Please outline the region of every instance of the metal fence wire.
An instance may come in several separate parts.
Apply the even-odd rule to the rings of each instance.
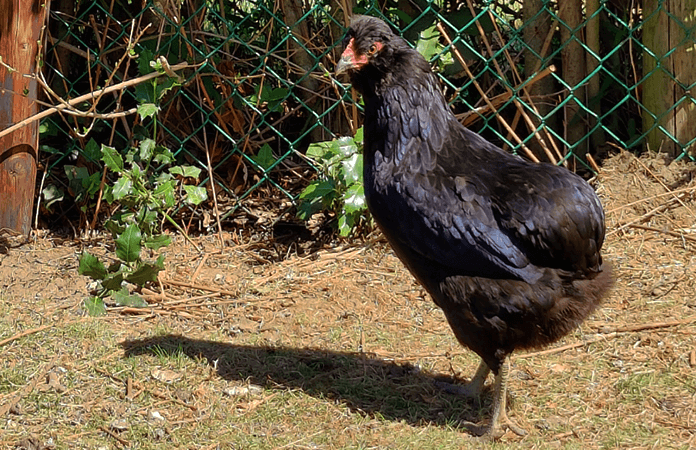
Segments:
[[[121,88],[76,106],[87,115],[54,115],[41,124],[44,183],[69,193],[75,191],[74,178],[65,167],[79,167],[95,180],[103,177],[98,148],[103,143],[123,150],[154,128],[157,142],[172,149],[178,161],[203,168],[199,185],[209,187],[213,177],[219,217],[237,220],[272,218],[291,212],[301,190],[317,171],[305,154],[308,144],[350,134],[360,125],[360,101],[344,79],[335,79],[332,74],[350,12],[382,17],[428,59],[441,77],[444,93],[462,122],[500,146],[538,160],[548,160],[578,169],[591,168],[587,153],[600,160],[613,146],[635,150],[664,150],[679,159],[691,159],[696,137],[694,89],[696,83],[693,11],[681,11],[668,1],[613,1],[597,0],[553,2],[538,0],[518,1],[330,0],[110,0],[88,1],[52,1],[43,69],[49,101],[54,104],[121,83]],[[142,82],[159,58],[165,68],[184,62],[190,65],[173,78]],[[144,101],[155,101],[160,108],[154,123],[128,112]]]

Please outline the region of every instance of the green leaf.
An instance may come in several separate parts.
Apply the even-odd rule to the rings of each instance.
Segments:
[[[439,38],[440,34],[435,25],[434,25],[421,32],[417,43],[416,50],[428,61],[429,61],[440,52]]]
[[[329,206],[335,197],[336,191],[336,187],[333,180],[315,180],[306,187],[300,195],[297,216],[303,220],[307,220],[315,213]]]
[[[207,191],[205,187],[200,187],[192,185],[184,185],[183,187],[186,193],[185,202],[190,203],[188,204],[198,205],[207,199]]]
[[[271,90],[267,89],[263,91],[267,94],[264,95],[264,99],[269,102],[275,102],[280,101],[286,97],[289,91],[287,88],[282,88],[278,87],[280,88],[275,88]]]
[[[362,183],[355,183],[350,185],[344,194],[344,209],[347,214],[352,214],[358,212],[366,211],[366,202],[364,192],[364,187]]]
[[[101,148],[102,154],[102,160],[105,164],[111,171],[121,173],[124,168],[124,164],[122,156],[112,147],[107,146],[103,144]]]
[[[175,203],[175,195],[174,197],[176,183],[175,180],[170,180],[159,185],[152,193],[154,197],[161,201],[161,204],[152,206],[158,208],[163,207],[167,209],[173,207]]]
[[[143,173],[141,168],[137,163],[133,163],[131,167],[129,175],[129,178],[136,181],[142,177],[142,173]]]
[[[333,195],[336,189],[335,183],[331,180],[315,180],[306,187],[300,195],[299,198],[302,200],[307,200],[315,198],[321,198],[327,196]]]
[[[310,144],[307,150],[306,155],[311,158],[319,161],[329,159],[336,154],[332,152],[333,146],[333,141],[327,141]]]
[[[128,288],[124,287],[120,290],[112,293],[111,298],[117,305],[122,306],[137,307],[135,308],[147,307],[148,305],[139,295],[135,294],[130,294],[127,289]]]
[[[118,264],[118,268],[114,270],[120,270],[105,278],[102,282],[102,287],[108,291],[117,291],[121,289],[124,278],[122,271],[119,271],[124,267],[120,263],[116,263]],[[113,267],[109,268],[113,270]]]
[[[198,178],[201,172],[200,168],[193,166],[185,165],[180,166],[176,166],[169,168],[169,172],[174,175],[179,175],[185,177]]]
[[[114,200],[120,200],[132,194],[133,192],[133,185],[131,179],[125,176],[122,176],[115,182],[111,190],[112,195]]]
[[[301,201],[298,205],[296,214],[298,218],[305,221],[310,219],[312,215],[321,210],[323,206],[320,199],[312,199],[314,200]]]
[[[126,153],[124,158],[126,164],[133,165],[136,161],[137,158],[135,157],[139,155],[139,150],[136,148],[129,148]],[[145,138],[143,139],[147,139],[149,138]]]
[[[285,98],[289,92],[287,88],[275,88],[271,90],[264,90],[265,96],[264,94],[265,99],[268,103],[267,106],[270,112],[279,112],[282,108],[282,102]]]
[[[68,179],[71,181],[75,179],[80,179],[85,177],[89,175],[87,169],[84,167],[80,167],[72,165],[65,165],[64,170]]]
[[[172,78],[168,78],[162,79],[156,84],[156,98],[159,102],[170,90],[181,85],[178,81]]]
[[[344,237],[349,236],[353,228],[353,223],[352,216],[345,214],[341,214],[338,219],[338,226],[339,234]]]
[[[341,137],[336,140],[335,148],[337,149],[337,152],[345,157],[349,157],[357,152],[357,147],[352,137]]]
[[[155,140],[147,138],[140,142],[139,151],[140,160],[147,162],[151,160],[153,156],[154,151],[156,147]]]
[[[101,159],[102,155],[99,144],[92,138],[87,143],[82,153],[88,158],[92,161],[98,161]]]
[[[82,179],[82,185],[86,192],[89,197],[91,197],[99,190],[101,182],[101,176],[99,173],[95,173],[87,177]]]
[[[156,264],[144,262],[135,271],[126,277],[126,281],[128,281],[139,286],[143,286],[149,282],[153,282],[157,281],[157,275],[163,269]]]
[[[296,214],[299,219],[306,221],[310,219],[313,214],[321,210],[322,207],[320,199],[313,199],[311,200],[306,200],[298,202],[297,210]]]
[[[174,160],[174,156],[172,152],[167,148],[162,146],[158,146],[155,150],[155,155],[153,161],[159,164],[171,164]]]
[[[106,314],[106,308],[104,304],[103,299],[98,297],[93,296],[84,300],[84,305],[89,315],[93,317],[102,316]]]
[[[135,88],[136,99],[142,102],[155,102],[154,93],[154,87],[153,82],[144,82],[136,85]]]
[[[52,136],[57,136],[59,129],[53,121],[45,120],[41,122],[39,128],[39,132],[41,135],[41,137]]]
[[[38,148],[40,148],[40,152],[44,153],[55,154],[63,154],[63,151],[55,148],[48,145],[43,144]]]
[[[114,239],[115,239],[121,234],[125,231],[127,225],[133,223],[138,223],[135,212],[128,210],[123,209],[118,211],[111,216],[111,218],[106,221],[105,226],[112,234]]]
[[[141,231],[141,234],[146,227],[149,229],[157,222],[158,212],[145,205],[144,204],[137,212],[134,218],[136,223],[140,224],[143,228]]]
[[[51,205],[64,199],[64,192],[59,188],[52,184],[48,184],[42,191],[42,196],[44,200],[44,207],[50,211]]]
[[[137,62],[138,68],[141,75],[145,75],[150,73],[155,70],[150,66],[150,63],[155,57],[154,53],[150,49],[143,47],[138,46],[138,52],[139,56]]]
[[[82,275],[86,275],[95,280],[102,280],[106,277],[107,273],[105,266],[97,257],[85,251],[80,255],[78,273]]]
[[[159,109],[156,104],[152,103],[144,103],[137,106],[137,111],[142,119],[155,116],[158,113]]]
[[[342,161],[343,177],[345,183],[349,185],[355,183],[362,182],[363,166],[363,158],[362,154],[354,153],[348,158]]]
[[[264,144],[261,148],[256,156],[252,156],[251,159],[259,165],[264,171],[269,169],[271,165],[277,161],[273,156],[271,147],[267,144]]]
[[[160,185],[165,183],[171,180],[175,177],[169,173],[165,172],[160,172],[157,176],[153,181],[156,185]]]
[[[141,232],[137,225],[131,223],[116,240],[116,254],[118,258],[128,263],[137,261],[140,255],[141,247]]]
[[[364,127],[361,126],[361,127],[357,129],[353,139],[356,144],[362,146],[362,145],[364,141]]]
[[[161,234],[149,237],[144,240],[144,246],[155,251],[163,247],[165,247],[171,244],[171,236],[164,234]]]

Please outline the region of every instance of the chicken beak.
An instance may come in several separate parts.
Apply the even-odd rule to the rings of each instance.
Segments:
[[[354,45],[354,40],[355,39],[351,38],[335,68],[335,74],[338,75],[345,72],[352,70],[359,69],[360,67],[368,62],[366,57],[362,56],[358,57],[355,52]]]
[[[348,55],[348,48],[342,55],[341,59],[340,59],[335,68],[335,72],[336,76],[355,68],[356,66],[353,59],[353,55],[352,51]]]

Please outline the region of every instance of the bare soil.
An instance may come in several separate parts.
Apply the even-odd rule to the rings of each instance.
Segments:
[[[289,246],[283,259],[269,258],[269,242],[234,243],[236,237],[225,233],[222,249],[217,235],[197,238],[202,254],[178,237],[166,251],[167,271],[161,274],[161,285],[144,294],[151,307],[141,309],[110,307],[105,317],[87,317],[83,307],[89,280],[77,274],[78,255],[84,248],[104,255],[109,240],[61,240],[49,234],[25,244],[16,237],[0,233],[0,448],[46,449],[53,448],[204,448],[246,449],[251,448],[695,448],[696,444],[696,184],[694,164],[667,161],[663,156],[620,153],[606,160],[594,184],[605,205],[608,232],[603,254],[614,266],[618,284],[602,308],[579,329],[550,349],[513,356],[510,416],[530,432],[523,438],[508,432],[499,443],[480,443],[461,424],[461,420],[485,424],[490,416],[490,397],[480,404],[444,393],[435,386],[434,380],[467,381],[479,363],[474,355],[457,344],[440,312],[380,238],[366,244],[328,248],[300,256]]]

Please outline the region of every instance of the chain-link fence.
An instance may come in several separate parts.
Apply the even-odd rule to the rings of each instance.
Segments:
[[[673,9],[670,2],[584,1],[551,2],[539,0],[516,1],[330,0],[144,0],[52,1],[44,64],[45,86],[51,105],[116,84],[121,87],[75,106],[88,114],[54,115],[42,124],[42,185],[73,194],[106,178],[99,151],[101,143],[122,150],[148,133],[174,152],[177,160],[203,169],[199,185],[207,187],[218,217],[239,221],[292,214],[299,193],[315,175],[315,169],[304,153],[310,143],[350,134],[360,125],[360,102],[343,81],[330,74],[341,50],[340,44],[350,13],[362,13],[384,18],[427,57],[441,76],[446,97],[463,123],[501,146],[537,159],[564,163],[573,168],[588,167],[614,146],[636,150],[661,148],[677,158],[690,158],[696,135],[693,89],[696,81],[693,13]],[[167,71],[180,62],[189,67],[157,82],[143,80],[156,68]],[[159,105],[155,123],[131,112],[145,101]]]

